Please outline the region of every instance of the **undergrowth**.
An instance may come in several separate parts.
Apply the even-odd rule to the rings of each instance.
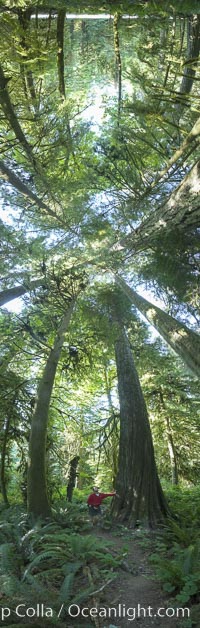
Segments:
[[[0,557],[1,561],[0,574],[1,606],[13,609],[12,618],[4,619],[4,626],[37,624],[37,620],[21,619],[15,615],[14,610],[18,604],[24,604],[26,608],[42,604],[53,609],[53,617],[42,618],[42,625],[63,626],[63,622],[67,616],[67,609],[70,604],[84,604],[92,599],[93,593],[115,577],[115,571],[120,563],[120,559],[114,558],[108,549],[110,544],[100,541],[91,534],[83,534],[83,528],[88,526],[87,522],[82,517],[82,511],[76,506],[70,505],[68,509],[55,512],[55,519],[48,522],[40,521],[30,527],[30,520],[21,508],[9,508],[1,512],[0,537]],[[59,610],[63,604],[61,616],[58,617]],[[79,515],[79,533],[78,530],[78,513]]]

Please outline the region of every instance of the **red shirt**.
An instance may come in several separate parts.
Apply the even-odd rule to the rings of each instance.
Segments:
[[[87,504],[93,506],[97,506],[101,505],[102,500],[106,498],[107,497],[111,496],[115,496],[116,493],[99,493],[98,495],[95,493],[93,493],[89,495],[87,502]]]

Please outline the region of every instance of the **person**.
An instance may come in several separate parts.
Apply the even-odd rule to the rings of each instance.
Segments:
[[[111,497],[116,496],[116,491],[115,491],[111,493],[103,493],[99,492],[99,488],[96,486],[93,487],[93,492],[88,496],[87,502],[89,510],[89,514],[92,520],[93,524],[97,523],[102,513],[101,508],[101,504],[104,499],[108,497]]]

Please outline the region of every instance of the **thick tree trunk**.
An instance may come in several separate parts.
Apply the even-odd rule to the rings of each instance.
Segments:
[[[117,250],[125,247],[129,250],[137,251],[146,249],[156,247],[160,237],[165,238],[176,231],[186,233],[190,230],[198,228],[200,223],[200,161],[198,161],[184,178],[180,185],[174,190],[166,202],[151,213],[149,217],[144,220],[139,227],[134,230],[134,232],[121,240],[112,247],[112,250]]]
[[[151,528],[163,519],[167,513],[167,507],[158,476],[155,461],[151,432],[145,403],[128,339],[123,329],[119,327],[119,336],[115,345],[120,407],[120,434],[119,457],[119,469],[116,484],[116,488],[119,498],[114,499],[113,514],[119,519],[135,525],[138,519],[144,520]]]
[[[57,63],[58,71],[59,87],[59,91],[62,98],[65,99],[65,89],[64,66],[64,31],[66,14],[66,10],[61,8],[58,12],[57,21]]]
[[[74,300],[71,304],[62,321],[55,340],[53,348],[50,353],[39,385],[37,402],[32,421],[30,440],[29,453],[28,484],[28,511],[36,517],[46,517],[51,514],[51,510],[48,498],[46,479],[46,443],[47,431],[49,408],[54,381],[57,367],[64,341],[66,332],[68,328],[74,307]]]
[[[7,289],[0,292],[0,306],[1,306],[16,298],[18,298],[24,295],[25,293],[30,292],[36,288],[41,286],[45,282],[43,278],[33,281],[26,285],[24,284]]]
[[[164,339],[197,377],[200,377],[200,336],[185,325],[166,313],[158,307],[154,305],[139,295],[119,276],[115,275],[115,279],[117,284],[135,306],[157,330]]]
[[[77,469],[80,457],[81,456],[75,456],[70,462],[69,476],[67,488],[67,499],[70,503],[72,501],[73,491],[75,487],[76,483],[77,473]]]

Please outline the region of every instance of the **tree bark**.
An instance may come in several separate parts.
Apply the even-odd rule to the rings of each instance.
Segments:
[[[200,377],[200,336],[185,325],[174,318],[136,293],[121,277],[115,275],[115,279],[117,284],[135,306],[156,329],[164,339],[197,377]]]
[[[57,368],[66,333],[70,322],[75,303],[73,300],[70,306],[63,318],[57,333],[54,345],[49,355],[39,386],[36,408],[33,416],[31,430],[29,450],[28,481],[28,512],[33,514],[36,519],[38,516],[46,517],[50,516],[51,510],[48,498],[46,475],[46,443],[48,419],[49,409],[52,391]]]
[[[118,382],[118,388],[120,407],[120,433],[119,456],[119,469],[116,484],[116,488],[119,498],[114,499],[113,510],[113,515],[131,525],[135,525],[138,519],[144,520],[151,528],[161,521],[167,513],[167,506],[157,473],[150,427],[145,402],[128,340],[123,328],[119,328],[119,335],[115,345]]]
[[[40,285],[44,284],[44,279],[40,279],[33,281],[26,285],[24,284],[7,289],[0,292],[0,306],[1,306],[16,298],[18,298],[25,294],[25,293],[30,292],[36,288],[42,286]]]

